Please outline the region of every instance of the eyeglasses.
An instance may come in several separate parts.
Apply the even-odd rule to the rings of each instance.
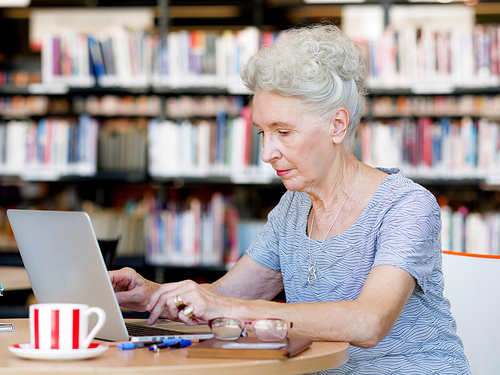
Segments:
[[[209,321],[208,324],[214,335],[214,337],[220,340],[237,340],[245,331],[247,325],[251,325],[253,331],[258,339],[262,341],[278,341],[287,337],[288,329],[288,324],[284,320],[278,319],[259,319],[252,322],[245,322],[239,319],[219,317]],[[292,328],[292,323],[290,323],[290,328]]]

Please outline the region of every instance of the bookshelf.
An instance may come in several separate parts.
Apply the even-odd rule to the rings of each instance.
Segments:
[[[499,187],[500,157],[498,144],[500,125],[494,103],[499,91],[491,89],[483,93],[461,89],[459,94],[435,95],[418,95],[399,92],[390,93],[385,91],[383,96],[374,95],[370,102],[370,108],[360,126],[358,151],[363,161],[373,165],[399,165],[406,175],[426,187],[436,196],[441,207],[443,228],[442,233],[443,248],[454,251],[487,254],[498,254],[500,239]]]
[[[346,5],[312,5],[296,0],[248,1],[170,1],[129,3],[129,10],[141,4],[151,15],[149,27],[131,30],[116,24],[107,31],[56,30],[41,40],[42,53],[35,53],[27,48],[29,37],[27,30],[17,32],[19,47],[0,45],[0,53],[9,52],[12,59],[0,61],[0,121],[5,129],[15,125],[36,128],[45,123],[56,123],[62,128],[85,121],[97,124],[96,139],[92,138],[95,160],[90,168],[48,167],[46,171],[37,164],[12,170],[0,169],[4,186],[43,186],[44,193],[15,203],[27,206],[84,209],[92,213],[102,229],[100,236],[111,237],[131,226],[146,229],[124,241],[119,254],[132,259],[143,256],[149,265],[158,265],[155,278],[161,279],[163,267],[221,272],[234,261],[236,229],[227,225],[239,220],[248,232],[237,236],[246,243],[284,190],[270,169],[259,161],[259,140],[250,134],[248,96],[239,82],[239,63],[259,48],[259,44],[272,42],[279,30],[301,23],[315,22],[324,17],[348,27]],[[433,53],[420,63],[434,68],[421,71],[418,64],[412,65],[412,54],[429,44],[453,50],[454,27],[433,34],[426,30],[411,48],[403,48],[402,41],[417,33],[415,28],[405,34],[399,22],[387,29],[383,28],[398,14],[395,7],[382,9],[376,4],[366,4],[354,10],[364,9],[371,16],[379,14],[377,23],[382,29],[376,40],[360,40],[366,49],[371,76],[368,108],[361,127],[358,153],[361,159],[371,165],[402,166],[406,174],[430,189],[444,207],[451,207],[450,217],[457,212],[484,213],[479,224],[477,215],[471,216],[469,227],[483,228],[495,220],[486,215],[500,211],[500,158],[490,139],[499,132],[500,70],[498,59],[471,43],[464,49],[481,57],[477,63],[469,59],[457,68],[455,59]],[[174,243],[188,242],[192,257],[181,256],[177,247],[166,242],[167,228],[197,227],[210,215],[218,227],[212,236],[221,237],[221,221],[227,220],[226,231],[232,233],[221,251],[220,238],[201,245],[191,235],[169,236]],[[499,35],[500,7],[478,5],[465,12],[468,20],[465,39],[487,41],[487,36]],[[0,18],[11,26],[21,19],[19,29],[28,22],[32,10],[0,9]],[[457,143],[473,145],[472,156],[451,164],[445,164]],[[121,4],[105,1],[92,8],[94,12],[114,12]],[[402,149],[404,135],[416,132],[422,141]],[[456,139],[447,139],[442,136],[445,126],[458,131]],[[54,202],[57,194],[75,202],[61,206]],[[77,1],[62,9],[70,13],[79,10]],[[449,154],[428,153],[437,144]],[[217,249],[214,254],[204,255],[203,246]],[[40,1],[41,10],[51,10],[48,3]],[[16,62],[18,53],[27,56],[24,62]],[[165,40],[160,37],[165,30],[170,30]]]

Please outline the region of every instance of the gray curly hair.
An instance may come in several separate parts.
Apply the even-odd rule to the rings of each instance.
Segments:
[[[272,92],[284,96],[291,96],[301,98],[316,113],[328,120],[339,107],[344,107],[350,112],[350,122],[347,129],[346,140],[350,148],[354,148],[355,140],[355,131],[362,115],[366,92],[363,84],[366,72],[361,51],[338,27],[332,24],[318,24],[310,26],[290,29],[280,35],[271,46],[265,47],[251,57],[241,73],[241,77],[246,87],[253,93],[263,90]]]

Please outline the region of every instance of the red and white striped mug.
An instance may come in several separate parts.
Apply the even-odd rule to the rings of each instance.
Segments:
[[[30,336],[30,342],[34,349],[87,349],[93,339],[105,323],[106,317],[104,310],[98,307],[90,307],[84,304],[60,303],[42,303],[29,306]],[[89,328],[89,316],[94,313],[98,316],[98,321],[90,333],[88,332]]]

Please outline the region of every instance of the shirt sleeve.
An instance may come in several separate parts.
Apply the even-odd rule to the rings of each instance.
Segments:
[[[397,199],[396,199],[389,210],[385,213],[377,240],[377,247],[373,266],[386,265],[392,265],[408,271],[415,279],[418,285],[417,291],[426,291],[427,282],[441,254],[440,235],[441,227],[440,210],[433,195],[425,189],[409,191]]]
[[[279,236],[281,224],[287,211],[287,207],[290,203],[292,195],[291,192],[286,192],[283,196],[277,206],[269,213],[267,222],[264,227],[255,240],[245,252],[248,256],[262,265],[273,270],[281,271],[279,252]]]

